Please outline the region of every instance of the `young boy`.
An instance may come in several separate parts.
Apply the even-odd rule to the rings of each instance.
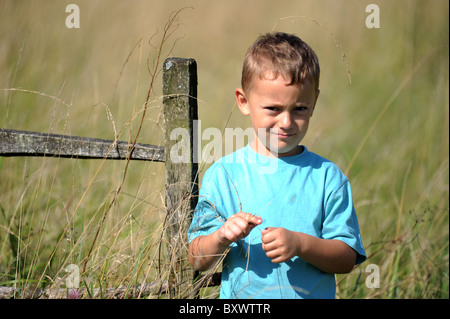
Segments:
[[[189,241],[190,262],[196,270],[205,270],[213,266],[224,256],[220,298],[334,298],[336,286],[334,273],[346,273],[366,258],[353,205],[349,182],[336,165],[299,145],[305,135],[319,95],[319,63],[314,51],[304,42],[296,36],[283,33],[274,33],[261,36],[248,50],[244,60],[241,88],[236,89],[235,94],[240,111],[250,117],[256,137],[245,147],[217,161],[204,174],[198,204],[188,233]]]

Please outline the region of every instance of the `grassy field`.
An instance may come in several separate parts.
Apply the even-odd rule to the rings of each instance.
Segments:
[[[353,0],[213,1],[190,0],[162,1],[77,0],[80,10],[80,29],[66,28],[66,1],[0,0],[0,127],[5,128],[124,140],[135,139],[149,87],[152,92],[138,142],[162,145],[161,74],[153,72],[165,25],[173,12],[185,7],[172,24],[172,33],[162,46],[162,56],[194,57],[198,64],[199,117],[203,128],[248,127],[251,123],[234,108],[234,89],[239,85],[242,60],[247,48],[259,34],[274,30],[297,33],[318,53],[322,71],[318,104],[304,143],[311,150],[337,163],[350,179],[368,260],[349,274],[338,276],[338,298],[449,298],[449,75],[449,30],[448,1],[402,0],[357,1]],[[159,259],[159,247],[164,230],[164,166],[160,163],[125,162],[44,158],[0,158],[0,286],[64,288],[68,274],[64,269],[71,263],[83,268],[82,283],[88,289],[134,285],[166,278],[165,257]],[[377,2],[380,9],[380,29],[366,28],[366,5]],[[379,272],[379,287],[370,287],[374,273],[368,265],[375,265]],[[217,297],[216,288],[206,291],[204,297]],[[101,224],[99,238],[92,241]],[[200,165],[203,173],[208,165]],[[156,83],[150,87],[153,75]]]

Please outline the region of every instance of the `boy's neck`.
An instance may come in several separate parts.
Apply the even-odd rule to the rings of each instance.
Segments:
[[[302,153],[304,149],[302,146],[298,145],[295,148],[288,152],[284,153],[278,153],[269,149],[256,138],[250,142],[250,146],[252,150],[261,155],[266,156],[272,158],[279,158],[298,155]]]

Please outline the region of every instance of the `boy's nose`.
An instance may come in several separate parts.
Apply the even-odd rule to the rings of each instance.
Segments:
[[[285,111],[280,114],[280,127],[284,129],[288,129],[292,127],[292,122],[293,124],[292,118],[292,114],[291,116],[290,112]]]

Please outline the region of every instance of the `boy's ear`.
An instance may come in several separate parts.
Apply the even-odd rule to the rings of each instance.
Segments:
[[[250,114],[247,97],[246,97],[245,93],[242,88],[237,88],[235,91],[235,95],[237,104],[242,114],[247,116],[248,115]]]
[[[320,91],[321,90],[317,90],[316,94],[313,108],[313,112],[314,112],[318,97],[319,97]],[[311,115],[312,117],[312,114]]]

